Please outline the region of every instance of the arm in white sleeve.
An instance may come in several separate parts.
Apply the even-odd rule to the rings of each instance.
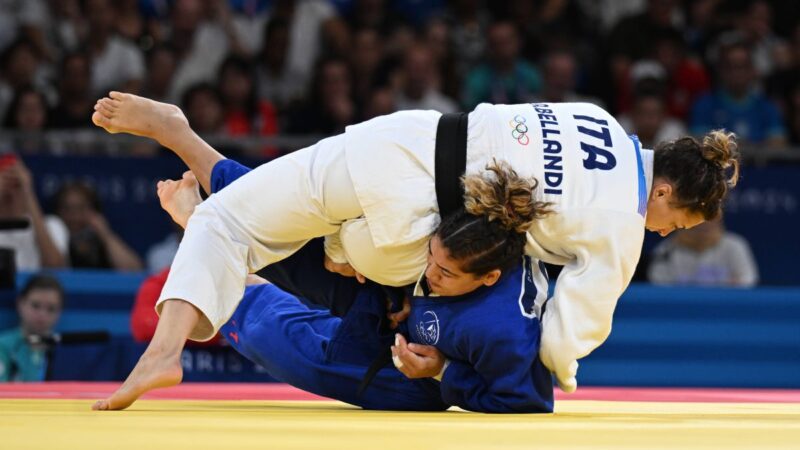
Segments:
[[[542,339],[540,351],[541,360],[556,376],[562,391],[571,392],[576,389],[577,360],[587,355],[604,342],[610,333],[613,313],[618,299],[629,284],[640,256],[644,232],[644,218],[638,214],[601,210],[570,210],[548,218],[531,234],[534,239],[539,235],[545,248],[550,245],[555,253],[572,255],[571,259],[564,267],[557,281],[553,298],[548,303],[542,321]]]

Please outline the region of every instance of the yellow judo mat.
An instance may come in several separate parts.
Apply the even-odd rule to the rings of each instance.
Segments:
[[[96,412],[89,410],[93,400],[39,399],[2,399],[0,403],[0,449],[132,449],[143,450],[166,449],[372,449],[376,450],[505,449],[800,449],[800,403],[681,403],[571,400],[557,400],[555,415],[485,415],[456,410],[440,413],[413,413],[366,411],[334,401],[291,401],[167,400],[140,400],[128,410],[119,412]]]

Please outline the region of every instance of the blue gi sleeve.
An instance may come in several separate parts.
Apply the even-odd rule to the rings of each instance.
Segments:
[[[495,342],[495,345],[477,347],[469,362],[452,360],[444,373],[440,386],[443,400],[447,403],[471,411],[491,413],[548,413],[553,411],[553,387],[551,375],[538,358],[538,339],[510,340],[498,340],[494,338],[483,342]]]

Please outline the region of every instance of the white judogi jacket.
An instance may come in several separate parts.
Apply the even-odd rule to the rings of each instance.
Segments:
[[[652,163],[648,157],[644,162],[637,140],[629,138],[610,113],[592,104],[565,104],[479,105],[469,116],[467,151],[467,174],[481,172],[494,158],[509,162],[520,175],[538,179],[537,199],[552,203],[553,214],[535,222],[529,232],[526,253],[543,261],[565,266],[556,283],[554,297],[547,304],[542,320],[543,328],[540,356],[545,365],[555,373],[563,390],[570,392],[576,388],[577,359],[586,356],[609,336],[615,303],[631,280],[640,255],[644,234],[644,222]],[[439,113],[434,111],[405,111],[348,127],[346,131],[346,160],[355,190],[361,204],[374,245],[385,250],[418,241],[432,234],[439,222],[434,179],[434,149]]]

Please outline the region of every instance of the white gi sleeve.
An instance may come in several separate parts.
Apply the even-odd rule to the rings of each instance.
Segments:
[[[348,262],[347,259],[339,232],[328,235],[324,237],[324,248],[325,254],[335,263],[342,264]]]
[[[561,390],[572,393],[577,387],[576,377],[578,366],[577,359],[584,357],[604,342],[610,333],[613,313],[618,299],[629,284],[639,259],[644,235],[644,218],[635,213],[591,209],[593,210],[569,210],[545,219],[543,226],[537,231],[544,240],[557,246],[556,253],[572,255],[571,260],[566,263],[556,282],[554,296],[547,304],[542,320],[541,360],[556,376]]]

